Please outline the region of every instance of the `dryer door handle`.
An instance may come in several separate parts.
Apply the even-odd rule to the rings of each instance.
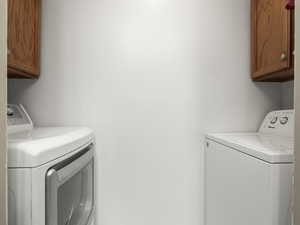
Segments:
[[[51,169],[47,172],[46,179],[46,224],[49,225],[57,225],[58,218],[57,213],[57,193],[59,185],[58,179],[58,175],[56,170],[55,169]]]
[[[69,164],[57,171],[56,172],[58,177],[58,181],[60,185],[68,180],[84,168],[93,160],[93,152],[91,151],[89,151],[83,155],[79,158],[73,161]]]

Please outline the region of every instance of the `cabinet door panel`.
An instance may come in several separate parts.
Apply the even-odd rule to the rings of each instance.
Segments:
[[[290,11],[285,9],[286,4],[286,0],[252,0],[252,74],[254,79],[258,78],[267,74],[280,71],[285,69],[289,69],[291,64],[291,41],[290,37],[291,27],[291,15]]]
[[[8,0],[8,53],[9,51],[8,60],[8,67],[15,71],[20,71],[20,73],[26,73],[30,75],[37,76],[39,75],[39,61],[40,53],[39,55],[40,31],[40,0]]]

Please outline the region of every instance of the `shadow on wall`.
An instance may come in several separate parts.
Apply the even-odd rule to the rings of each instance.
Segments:
[[[18,100],[22,98],[22,95],[26,94],[27,90],[31,88],[33,85],[37,84],[38,80],[34,79],[8,79],[8,103],[19,103]]]
[[[281,109],[294,109],[294,81],[290,81],[281,84]]]

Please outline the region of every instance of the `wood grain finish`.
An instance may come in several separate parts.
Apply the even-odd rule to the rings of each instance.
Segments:
[[[252,25],[252,79],[260,81],[267,81],[269,80],[276,81],[276,77],[279,77],[278,81],[288,80],[293,78],[292,69],[292,46],[291,42],[292,30],[292,12],[286,9],[286,0],[252,0],[252,19],[251,17]],[[272,78],[271,74],[275,74]]]
[[[25,73],[27,75],[24,77],[38,77],[40,72],[40,22],[41,0],[8,0],[8,47],[9,51],[8,56],[8,72],[9,76],[18,77],[18,76],[23,77]]]
[[[7,0],[1,0],[0,3],[0,50],[1,48],[0,55],[0,225],[7,225],[7,142],[6,121],[7,89],[7,78],[6,74],[7,64],[6,43],[7,35]]]
[[[282,82],[292,80],[294,79],[294,69],[287,69],[289,70],[285,70],[279,71],[261,76],[256,78],[255,81],[266,82]]]

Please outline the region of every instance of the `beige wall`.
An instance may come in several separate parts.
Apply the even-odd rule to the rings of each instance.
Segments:
[[[295,94],[295,98],[296,120],[296,134],[295,138],[296,142],[295,146],[296,158],[296,163],[295,184],[296,195],[295,204],[295,225],[300,225],[300,80],[299,76],[300,70],[300,57],[296,57],[296,63]],[[296,7],[296,20],[295,18],[296,24],[296,56],[299,56],[300,50],[300,28],[298,24],[299,23],[300,25],[300,5],[299,3]]]
[[[7,175],[6,166],[6,144],[7,140],[6,135],[6,103],[6,82],[7,84],[6,77],[6,55],[7,57],[6,48],[6,16],[7,0],[1,0],[0,3],[0,225],[7,225],[7,193],[6,182],[7,178],[6,173]]]

